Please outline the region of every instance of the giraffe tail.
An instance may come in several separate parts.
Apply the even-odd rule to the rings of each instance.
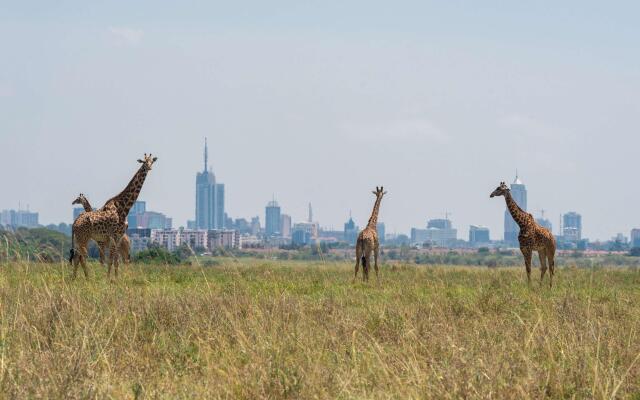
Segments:
[[[367,259],[364,255],[361,258],[362,267],[364,272],[368,272]]]

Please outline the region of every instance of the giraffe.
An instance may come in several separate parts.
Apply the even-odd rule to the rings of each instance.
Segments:
[[[73,273],[72,278],[75,279],[77,274],[78,264],[82,266],[85,277],[88,278],[88,270],[86,264],[88,254],[87,249],[88,243],[92,239],[99,243],[106,242],[110,242],[110,262],[118,258],[116,252],[116,244],[122,236],[124,232],[120,231],[120,224],[117,211],[113,205],[101,210],[84,212],[77,217],[72,226],[72,246],[69,260],[73,266]]]
[[[137,160],[141,165],[123,191],[106,202],[102,209],[111,209],[115,210],[119,221],[118,228],[119,238],[125,234],[127,227],[127,223],[126,219],[129,212],[134,203],[137,199],[147,175],[155,161],[157,161],[157,157],[152,157],[152,154],[147,155],[145,152],[143,159]],[[112,265],[114,265],[115,272],[115,276],[118,277],[118,257],[110,257],[108,273],[110,277]],[[118,242],[117,240],[110,244],[110,254],[116,254],[115,247]]]
[[[356,257],[355,274],[353,280],[354,284],[357,277],[360,264],[362,261],[363,277],[363,281],[368,281],[370,259],[372,252],[374,257],[374,266],[376,274],[376,279],[379,285],[379,270],[378,266],[379,250],[379,243],[377,231],[377,222],[381,200],[386,193],[382,186],[372,192],[376,197],[371,216],[366,227],[359,233],[356,244]]]
[[[78,261],[82,266],[85,274],[88,278],[86,265],[87,251],[87,243],[92,238],[97,241],[108,241],[110,246],[109,253],[108,276],[111,277],[112,266],[115,266],[115,276],[118,277],[118,259],[116,247],[122,237],[126,232],[126,217],[131,207],[137,198],[148,172],[157,158],[145,153],[144,158],[137,161],[142,164],[129,183],[121,193],[107,201],[100,210],[83,213],[77,218],[72,227],[72,248],[70,252],[70,261],[75,266],[73,275],[75,278]],[[74,245],[74,241],[78,241],[78,250]]]
[[[556,242],[552,233],[547,229],[539,225],[531,214],[521,209],[513,198],[510,191],[505,182],[501,182],[499,186],[491,193],[490,198],[497,196],[504,196],[508,210],[513,218],[520,228],[519,236],[518,237],[520,248],[524,258],[527,275],[528,285],[531,281],[531,263],[533,251],[537,251],[539,256],[541,272],[540,279],[540,285],[542,285],[548,262],[549,270],[549,286],[552,287],[555,268],[555,259]]]
[[[125,263],[130,263],[130,241],[129,237],[125,234],[120,240],[118,244],[118,251],[120,256]],[[79,204],[83,206],[85,212],[94,211],[90,203],[84,194],[80,193],[80,194],[72,203],[72,205]],[[99,251],[100,261],[101,265],[105,265],[105,252],[109,241],[100,241],[102,242],[97,242]]]

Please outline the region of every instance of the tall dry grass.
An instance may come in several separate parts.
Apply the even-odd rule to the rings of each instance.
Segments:
[[[0,267],[0,397],[19,398],[394,398],[640,398],[640,272],[629,270],[559,270],[555,288],[526,286],[523,269],[478,269],[443,267],[385,266],[382,271],[382,285],[351,283],[352,265],[228,260],[213,268],[130,266],[115,284],[109,284],[101,267],[93,264],[91,280],[69,281],[69,267],[19,263]]]

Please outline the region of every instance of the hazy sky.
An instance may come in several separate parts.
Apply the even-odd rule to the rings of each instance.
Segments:
[[[219,181],[226,183],[228,214],[233,217],[264,216],[264,206],[274,195],[294,221],[305,219],[309,200],[321,225],[341,229],[351,209],[358,225],[366,224],[374,198],[370,191],[379,184],[388,190],[379,216],[390,232],[406,232],[448,212],[461,237],[466,237],[469,223],[489,226],[494,239],[502,238],[504,201],[488,197],[501,180],[513,181],[516,167],[529,192],[529,211],[537,216],[543,207],[557,230],[559,214],[571,210],[582,213],[585,237],[605,239],[640,225],[638,166],[640,99],[640,2],[535,1],[531,3],[495,1],[400,2],[362,1],[211,2],[109,1],[1,2],[0,16],[0,208],[17,208],[18,202],[40,212],[41,223],[71,221],[71,201],[82,191],[98,206],[125,187],[143,153],[153,151],[159,158],[140,195],[149,208],[172,216],[176,227],[193,218],[195,173],[202,168],[203,138],[209,137],[211,164]]]

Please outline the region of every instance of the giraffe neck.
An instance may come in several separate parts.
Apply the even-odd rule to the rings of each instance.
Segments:
[[[142,165],[122,192],[108,201],[105,205],[105,207],[109,205],[115,205],[120,221],[125,221],[130,210],[134,203],[137,199],[149,170]]]
[[[380,204],[382,199],[382,196],[378,196],[375,201],[371,216],[368,222],[367,227],[368,228],[372,228],[376,229],[377,227],[377,222]]]
[[[87,199],[84,199],[81,204],[82,204],[83,208],[84,208],[85,212],[93,211],[91,205]]]
[[[520,208],[514,199],[509,191],[504,195],[507,207],[512,217],[517,224],[522,228],[526,225],[525,223],[528,217],[528,214]]]

